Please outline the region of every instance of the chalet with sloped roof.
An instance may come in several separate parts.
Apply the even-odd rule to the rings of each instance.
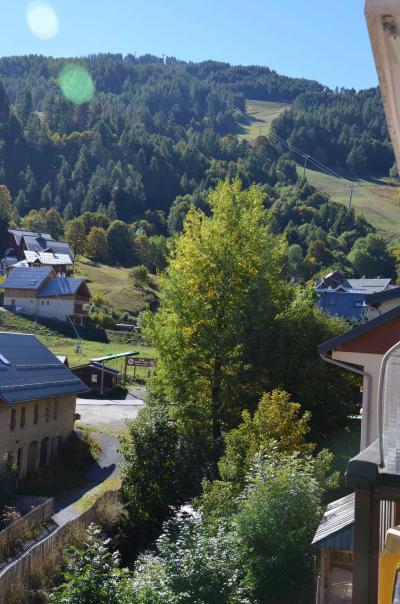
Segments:
[[[371,307],[367,307],[367,298],[383,292],[394,292],[392,296],[400,298],[400,287],[394,285],[391,278],[359,279],[348,279],[343,276],[341,272],[336,270],[328,274],[314,287],[318,297],[318,305],[327,313],[334,316],[340,316],[350,320],[359,320],[363,318],[371,318],[376,315]],[[367,316],[369,311],[372,316]]]
[[[64,321],[69,321],[82,324],[84,319],[88,314],[88,306],[91,296],[90,291],[84,279],[68,277],[61,277],[56,274],[53,268],[28,268],[18,267],[12,271],[2,285],[4,292],[4,306],[10,310],[33,316]]]
[[[3,274],[14,266],[33,267],[53,267],[58,275],[68,276],[73,273],[74,255],[68,243],[56,240],[48,233],[43,233],[13,229],[9,229],[6,242],[4,246],[4,257],[1,262],[1,269]]]

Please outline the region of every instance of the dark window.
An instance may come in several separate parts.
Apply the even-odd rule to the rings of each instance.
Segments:
[[[13,461],[13,455],[12,451],[8,451],[7,453],[6,460],[6,464],[7,470],[11,470],[12,469]]]
[[[21,411],[20,424],[21,428],[25,426],[26,420],[26,408],[24,407],[22,407]]]
[[[35,404],[34,411],[34,424],[37,424],[39,419],[39,409],[38,404]]]
[[[16,426],[16,410],[14,409],[11,410],[10,428],[11,431],[15,430]]]
[[[53,419],[56,420],[57,420],[58,416],[58,401],[56,400],[54,400],[53,415]]]
[[[17,454],[17,467],[18,473],[20,473],[22,464],[23,450],[22,448],[19,448]]]
[[[45,415],[45,419],[46,423],[48,423],[50,418],[50,409],[48,405],[46,406]]]

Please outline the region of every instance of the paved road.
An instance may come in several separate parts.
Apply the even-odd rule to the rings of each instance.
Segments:
[[[80,414],[82,423],[97,426],[105,425],[112,429],[125,425],[126,420],[130,420],[135,419],[139,411],[144,405],[144,401],[140,399],[118,401],[108,400],[82,399],[77,399],[77,413]]]
[[[93,433],[90,435],[99,442],[101,449],[101,453],[99,459],[87,469],[85,476],[87,481],[85,485],[69,493],[62,497],[56,498],[54,504],[55,513],[52,518],[58,525],[62,526],[67,522],[79,516],[80,512],[76,509],[75,504],[80,498],[89,493],[104,481],[118,474],[121,460],[120,448],[120,444],[117,438],[99,433]]]
[[[121,457],[119,450],[120,444],[118,438],[99,432],[92,432],[92,436],[100,443],[101,453],[99,460],[90,467],[86,473],[87,482],[84,486],[54,501],[56,514],[52,518],[57,524],[62,525],[80,515],[74,504],[82,497],[94,489],[100,484],[118,473]],[[78,398],[76,408],[81,417],[81,423],[91,425],[98,430],[103,429],[112,433],[120,434],[124,431],[126,420],[134,419],[141,408],[145,405],[144,400],[146,392],[144,387],[136,387],[131,389],[125,400],[84,399]]]
[[[77,413],[80,414],[82,423],[91,425],[95,427],[98,426],[98,429],[105,428],[111,429],[112,432],[124,427],[126,420],[130,420],[135,419],[140,409],[145,405],[146,389],[144,386],[131,387],[125,400],[114,400],[77,398]]]

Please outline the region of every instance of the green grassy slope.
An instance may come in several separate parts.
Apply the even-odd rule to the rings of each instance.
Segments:
[[[86,340],[82,340],[82,346],[80,354],[76,352],[77,339],[73,336],[71,327],[71,337],[66,337],[55,330],[46,326],[36,323],[32,320],[6,312],[0,312],[0,332],[10,332],[29,333],[33,334],[51,350],[54,354],[67,355],[69,360],[70,366],[81,364],[86,362],[90,359],[99,357],[133,350],[138,352],[140,356],[148,358],[154,358],[155,349],[131,343],[112,342],[106,343]],[[118,360],[109,364],[120,369],[122,361]]]
[[[267,135],[270,129],[271,123],[275,119],[284,111],[290,108],[290,104],[277,102],[273,102],[253,100],[246,100],[246,113],[239,127],[239,131],[238,136],[252,140],[261,134],[262,135]]]
[[[387,178],[376,179],[372,178],[365,180],[361,180],[355,183],[352,202],[353,207],[364,215],[367,220],[376,227],[378,231],[387,236],[392,240],[399,239],[400,229],[400,198],[399,184],[395,180]],[[276,118],[285,110],[290,108],[289,104],[281,103],[246,100],[246,115],[240,126],[239,136],[252,140],[260,134],[268,134],[272,121]],[[349,188],[345,181],[308,168],[306,172],[309,182],[318,189],[328,192],[333,200],[340,203],[348,204],[349,198]],[[303,170],[299,166],[299,172]]]
[[[355,184],[352,201],[352,206],[364,215],[366,219],[382,233],[388,236],[391,240],[398,239],[400,234],[400,186],[395,180],[388,178],[373,179],[368,180],[359,180]],[[314,170],[306,169],[306,176],[310,183],[318,189],[326,191],[334,201],[348,205],[349,201],[349,187],[347,183],[340,179]],[[303,169],[299,167],[300,173]]]
[[[85,278],[87,282],[92,295],[101,292],[108,303],[117,309],[123,311],[128,311],[136,314],[153,301],[157,284],[157,280],[155,276],[151,276],[153,287],[143,288],[134,287],[133,280],[129,275],[130,269],[121,267],[113,267],[98,263],[95,263],[81,256],[75,265],[75,276]]]

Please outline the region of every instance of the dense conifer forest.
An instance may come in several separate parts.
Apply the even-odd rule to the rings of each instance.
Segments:
[[[365,254],[377,245],[381,247],[380,257],[388,274],[394,274],[394,260],[387,255],[386,246],[374,236],[374,228],[363,219],[315,191],[299,177],[295,161],[296,155],[278,141],[276,135],[338,170],[353,174],[386,174],[394,163],[378,89],[331,91],[315,81],[281,76],[267,67],[237,66],[211,61],[188,63],[171,58],[162,59],[149,55],[143,56],[104,54],[78,59],[56,59],[40,56],[0,58],[0,182],[8,188],[13,200],[13,221],[27,228],[40,227],[44,210],[55,209],[64,223],[89,212],[103,217],[94,224],[104,228],[117,219],[129,223],[133,241],[138,236],[163,237],[180,232],[187,210],[193,205],[207,210],[207,193],[221,179],[239,177],[246,188],[253,183],[260,184],[265,194],[265,206],[272,209],[271,232],[286,234],[289,245],[288,276],[307,279],[332,265],[350,273],[365,272]],[[251,142],[238,136],[247,98],[291,103],[292,107],[273,122],[271,137],[261,136]],[[89,102],[75,104],[66,99],[61,91],[59,75],[68,64],[81,65],[93,79],[95,94]],[[134,256],[128,249],[125,254],[103,254],[112,262],[131,262]],[[362,238],[361,262],[353,262],[356,254],[352,247]],[[165,266],[162,260],[146,264],[152,270]],[[136,260],[146,263],[139,253]]]
[[[387,172],[393,163],[379,92],[374,90],[357,93],[353,91],[330,92],[317,82],[281,76],[266,67],[244,67],[209,61],[195,64],[149,56],[95,55],[80,60],[94,79],[96,94],[92,102],[74,106],[64,98],[58,85],[58,76],[66,60],[32,56],[4,58],[0,60],[0,75],[4,88],[0,93],[1,179],[12,192],[19,213],[23,215],[32,209],[55,207],[69,219],[87,210],[107,209],[110,203],[118,218],[130,221],[142,217],[146,209],[160,209],[167,212],[177,196],[188,194],[200,195],[221,177],[239,172],[245,183],[253,181],[274,185],[284,175],[294,178],[284,160],[279,160],[283,150],[272,146],[266,141],[255,146],[231,136],[245,107],[245,98],[294,102],[293,111],[284,114],[277,122],[275,131],[301,148],[334,165],[350,163],[360,171]]]

